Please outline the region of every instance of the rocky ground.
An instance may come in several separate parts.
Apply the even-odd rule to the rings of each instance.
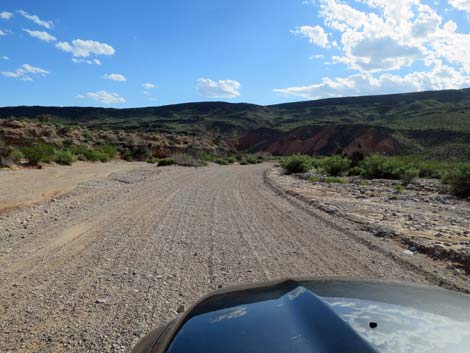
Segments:
[[[441,261],[434,261],[422,254],[410,255],[403,253],[404,248],[394,240],[376,237],[355,223],[339,215],[341,210],[325,212],[284,191],[300,181],[271,172],[272,163],[248,166],[233,165],[196,168],[141,166],[133,170],[116,172],[107,176],[88,179],[68,193],[0,215],[0,352],[125,352],[152,328],[176,317],[178,311],[212,290],[234,284],[296,276],[339,276],[385,278],[437,284],[466,291],[470,290],[470,282],[461,273],[457,275]],[[15,187],[24,187],[18,182]]]
[[[444,260],[457,276],[470,272],[470,202],[452,196],[446,186],[441,184],[439,180],[425,179],[417,179],[405,187],[400,181],[386,180],[365,180],[359,177],[344,178],[345,183],[327,183],[323,181],[313,182],[307,180],[312,176],[321,180],[322,176],[311,174],[292,176],[283,175],[281,168],[275,168],[270,175],[287,192],[300,198],[320,210],[354,222],[378,237],[398,240],[405,245],[404,253],[412,256],[418,252],[426,254],[435,259]]]

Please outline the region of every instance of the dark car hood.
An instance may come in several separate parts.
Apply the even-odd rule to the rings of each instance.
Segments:
[[[186,353],[264,353],[268,352],[357,353],[379,352],[390,353],[470,353],[470,297],[438,288],[409,285],[393,282],[369,281],[356,281],[337,279],[321,280],[289,280],[250,287],[237,288],[216,293],[205,298],[197,304],[153,347],[155,352]]]

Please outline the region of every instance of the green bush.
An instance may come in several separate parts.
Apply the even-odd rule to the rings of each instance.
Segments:
[[[159,160],[158,164],[159,168],[161,166],[168,166],[176,164],[175,160],[172,158],[165,158],[160,160]]]
[[[344,158],[338,155],[324,158],[320,161],[319,166],[327,175],[332,176],[339,176],[345,174],[351,167],[352,163],[350,159]]]
[[[159,162],[159,160],[154,158],[149,158],[151,159],[147,159],[146,162],[150,164],[155,164]]]
[[[252,156],[247,156],[245,159],[246,163],[249,164],[255,164],[259,163],[259,161],[256,157]]]
[[[38,165],[40,162],[49,163],[53,161],[55,156],[56,151],[54,146],[43,143],[37,143],[30,146],[24,147],[20,150],[30,165]]]
[[[109,161],[110,157],[105,153],[100,150],[92,149],[87,149],[84,155],[87,160],[95,162],[98,161],[104,162]]]
[[[295,155],[282,159],[280,162],[281,167],[285,170],[287,174],[300,173],[305,173],[309,171],[312,167],[312,161],[310,157],[306,155]]]
[[[75,161],[76,163],[77,157],[69,150],[60,150],[56,152],[55,158],[55,162],[62,165],[72,165]]]
[[[408,184],[412,182],[413,180],[419,176],[419,170],[413,167],[409,166],[404,168],[400,171],[400,179],[404,184]]]
[[[15,149],[12,149],[9,155],[9,157],[13,163],[17,163],[15,164],[21,163],[21,162],[25,157],[22,151],[18,149],[14,148]]]
[[[451,171],[447,173],[445,177],[444,176],[444,181],[451,186],[452,193],[457,196],[466,198],[470,197],[470,163],[461,163],[458,167]]]
[[[348,175],[351,176],[360,176],[363,172],[363,171],[360,167],[356,166],[352,168],[348,171]]]
[[[106,145],[102,147],[101,146],[100,150],[109,157],[110,160],[115,158],[117,154],[117,150],[114,146],[110,145]]]
[[[234,156],[230,156],[226,158],[226,161],[230,164],[232,164],[236,162],[237,160]]]
[[[391,179],[397,180],[401,179],[405,184],[410,182],[419,175],[419,170],[413,166],[413,164],[399,158],[390,157],[386,157],[379,155],[374,155],[367,158],[360,163],[360,167],[362,170],[362,176],[368,179]]]

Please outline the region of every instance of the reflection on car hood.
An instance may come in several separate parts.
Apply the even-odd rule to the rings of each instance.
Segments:
[[[167,353],[210,353],[214,352],[233,353],[298,352],[327,353],[365,353],[372,352],[395,353],[470,353],[470,298],[466,296],[439,289],[378,282],[352,282],[339,280],[334,282],[310,281],[290,281],[262,289],[237,291],[207,298],[196,306],[186,317],[169,345]]]

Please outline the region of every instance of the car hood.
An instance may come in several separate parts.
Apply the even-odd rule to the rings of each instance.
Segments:
[[[210,353],[214,352],[235,353],[295,352],[330,353],[363,353],[374,352],[397,353],[468,353],[470,348],[470,297],[465,295],[437,288],[390,282],[338,279],[319,279],[315,280],[287,280],[231,289],[217,292],[203,299],[182,317],[154,348],[156,352],[183,353]]]

